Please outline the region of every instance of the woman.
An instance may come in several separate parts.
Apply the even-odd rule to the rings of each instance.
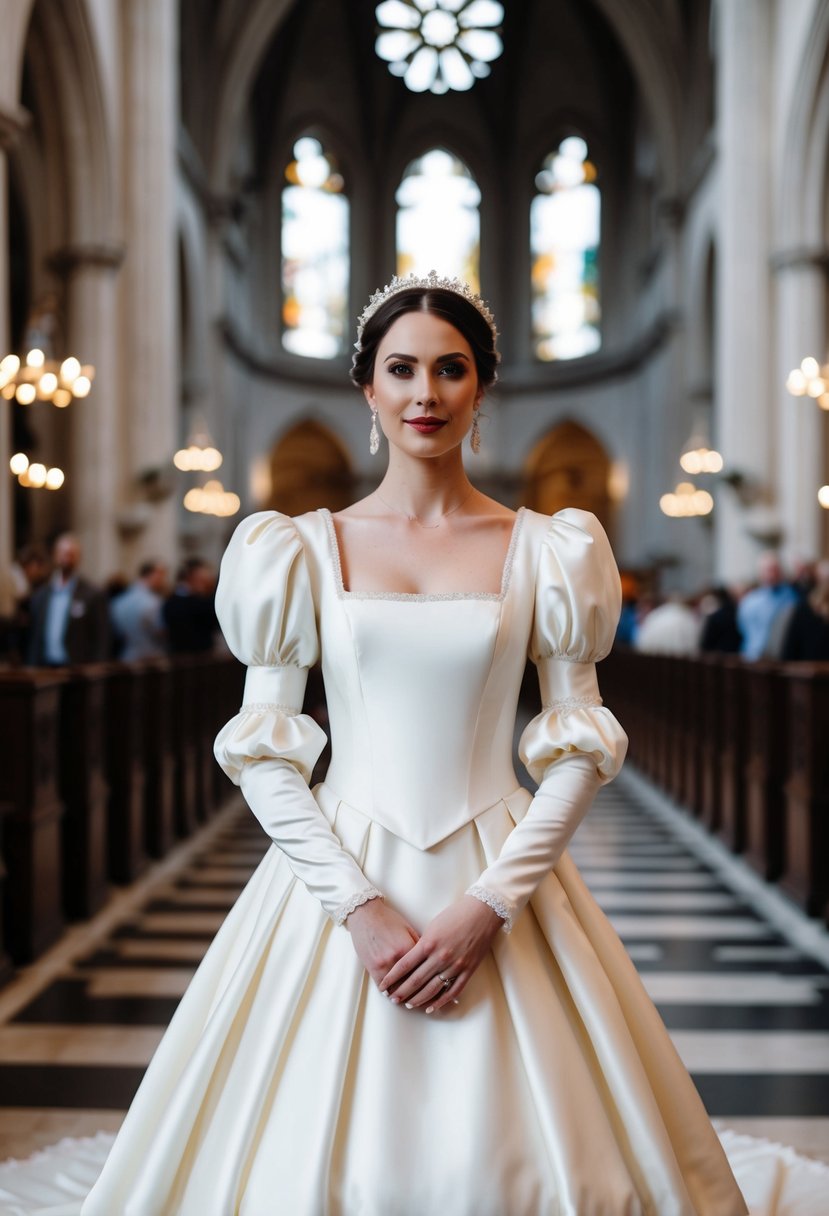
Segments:
[[[268,511],[240,523],[223,561],[216,605],[230,647],[249,667],[242,711],[218,735],[215,753],[275,842],[225,922],[194,978],[144,1079],[82,1216],[416,1216],[439,1210],[457,1216],[694,1216],[738,1216],[747,1209],[702,1105],[631,963],[563,850],[597,790],[622,764],[626,738],[598,695],[593,663],[610,648],[619,612],[619,578],[601,525],[586,512],[514,513],[475,490],[463,469],[462,440],[471,432],[474,451],[482,396],[496,377],[495,327],[487,307],[462,284],[432,277],[394,282],[373,298],[361,321],[353,374],[371,410],[371,450],[386,436],[389,466],[376,492],[334,517],[324,510],[293,519]],[[527,651],[538,665],[545,708],[523,732],[521,758],[541,785],[535,798],[520,786],[510,763],[516,704]],[[322,653],[334,755],[324,783],[311,792],[306,783],[325,737],[301,709],[306,672]]]

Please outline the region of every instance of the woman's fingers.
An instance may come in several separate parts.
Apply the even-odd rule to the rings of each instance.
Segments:
[[[451,986],[447,988],[443,988],[436,998],[426,1006],[425,1013],[436,1013],[446,1006],[451,1006],[457,1003],[460,996],[467,984],[471,973],[462,971],[454,980]]]
[[[406,977],[423,962],[426,952],[421,940],[415,943],[411,949],[399,959],[387,973],[380,985],[382,992],[393,986]]]
[[[444,982],[437,976],[433,976],[417,987],[413,993],[407,996],[401,996],[396,992],[392,998],[395,1003],[404,1003],[407,1008],[418,1008],[434,1003],[445,989]]]

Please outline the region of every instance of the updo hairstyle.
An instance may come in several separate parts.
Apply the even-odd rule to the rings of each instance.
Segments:
[[[415,287],[397,292],[381,305],[366,322],[360,341],[360,346],[353,356],[351,374],[352,383],[359,388],[372,384],[378,346],[394,322],[404,314],[417,311],[429,313],[446,321],[457,329],[468,342],[474,358],[480,387],[485,390],[495,384],[500,356],[496,348],[493,330],[477,308],[461,295],[448,289]]]

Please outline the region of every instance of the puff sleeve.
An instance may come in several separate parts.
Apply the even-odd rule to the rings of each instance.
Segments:
[[[544,877],[554,867],[591,804],[598,787],[616,776],[627,750],[627,736],[599,696],[595,664],[610,652],[621,608],[621,588],[616,564],[605,532],[593,514],[570,508],[554,515],[541,548],[536,585],[535,614],[529,654],[538,670],[543,710],[523,730],[518,753],[530,774],[540,785],[524,817],[509,834],[498,857],[467,892],[489,904],[503,918],[506,932]]]
[[[355,859],[343,848],[317,804],[307,784],[327,736],[311,717],[301,712],[308,670],[320,656],[314,604],[302,540],[291,518],[275,512],[261,512],[239,523],[223,557],[216,596],[216,611],[229,648],[248,668],[241,711],[219,732],[213,748],[217,762],[241,791],[266,833],[283,852],[293,872],[338,925],[358,906],[382,894],[368,882]]]

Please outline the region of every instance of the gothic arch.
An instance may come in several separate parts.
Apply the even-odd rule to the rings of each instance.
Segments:
[[[606,527],[610,519],[611,502],[609,487],[611,461],[606,449],[591,431],[573,420],[563,420],[543,435],[536,443],[525,460],[522,498],[523,504],[547,516],[566,507],[576,507],[594,512]]]
[[[335,434],[325,425],[314,419],[306,419],[290,425],[275,442],[269,457],[271,487],[269,499],[264,506],[293,516],[324,506],[334,511],[342,509],[353,501],[353,473],[347,451]]]
[[[812,26],[805,39],[797,87],[793,89],[791,108],[786,122],[781,171],[777,175],[778,187],[779,247],[785,254],[820,251],[827,242],[826,224],[827,182],[829,175],[829,5],[816,5]]]
[[[681,110],[681,92],[678,63],[683,50],[681,28],[677,11],[673,9],[672,20],[661,23],[654,20],[654,9],[648,0],[592,0],[612,27],[631,64],[659,150],[660,184],[663,194],[674,195],[679,187],[679,117]]]
[[[681,93],[677,62],[682,50],[681,30],[676,11],[664,27],[655,21],[650,0],[593,0],[613,29],[632,66],[659,149],[662,190],[669,195],[676,192],[679,176],[678,151],[678,116],[680,111]],[[219,84],[210,178],[213,189],[221,195],[230,187],[230,171],[236,135],[249,99],[251,87],[270,42],[297,0],[254,0],[242,18],[236,0],[224,0],[217,24],[221,45],[221,61],[226,65]]]
[[[110,135],[106,115],[98,51],[84,0],[65,0],[60,4],[34,0],[25,42],[26,69],[38,110],[37,117],[44,140],[40,151],[51,197],[59,201],[59,215],[52,211],[50,238],[60,246],[101,248],[111,244],[114,233],[114,179]],[[31,131],[23,139],[34,139],[37,132]]]
[[[252,86],[271,41],[297,0],[253,0],[244,15],[240,14],[235,0],[224,0],[217,23],[224,69],[219,82],[210,178],[213,189],[220,194],[226,193],[230,185],[230,175],[237,135],[248,103]]]

